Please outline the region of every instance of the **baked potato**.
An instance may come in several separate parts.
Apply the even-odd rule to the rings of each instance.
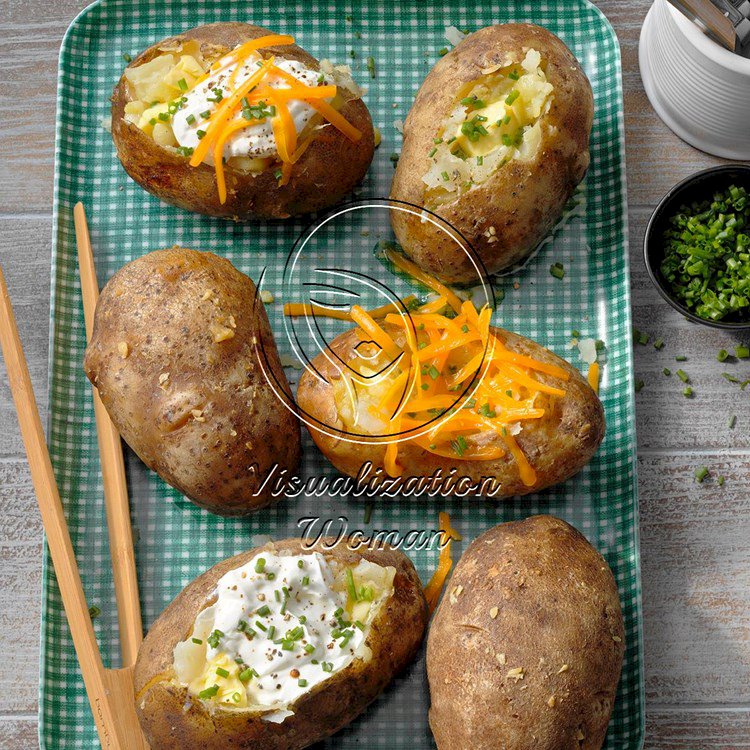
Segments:
[[[263,305],[257,297],[254,283],[226,260],[213,254],[175,247],[152,252],[127,264],[111,278],[102,291],[96,310],[92,337],[85,355],[84,368],[122,437],[148,467],[204,509],[224,515],[242,515],[274,502],[271,489],[262,482],[274,468],[294,473],[300,457],[300,422],[281,400],[290,393]]]
[[[425,208],[443,218],[471,245],[490,275],[510,267],[525,259],[552,228],[589,165],[589,139],[593,118],[592,88],[578,61],[559,38],[543,28],[528,24],[506,24],[487,27],[465,37],[455,48],[439,60],[421,86],[403,128],[403,146],[391,188],[391,198]],[[474,282],[477,274],[471,256],[459,248],[454,237],[416,212],[392,211],[392,225],[399,243],[420,267],[447,282]]]
[[[299,750],[333,734],[365,709],[413,658],[425,634],[427,612],[421,584],[412,564],[404,554],[387,546],[353,551],[343,542],[337,546],[325,539],[312,549],[298,539],[271,543],[220,563],[188,585],[151,627],[141,647],[134,673],[137,713],[151,750]]]
[[[334,67],[329,61],[319,62],[294,43],[293,37],[279,35],[250,24],[229,22],[203,25],[160,42],[147,49],[128,65],[112,95],[112,135],[119,159],[128,174],[145,189],[168,203],[199,213],[236,219],[284,218],[316,211],[337,203],[364,177],[374,153],[374,130],[360,91],[345,66]]]
[[[518,522],[502,524],[485,532],[471,544],[458,563],[431,624],[426,654],[431,706],[428,719],[439,750],[560,750],[564,749],[599,750],[603,744],[614,702],[624,654],[624,628],[616,582],[605,560],[580,533],[566,523],[550,516],[537,516]]]
[[[605,422],[601,402],[580,372],[559,357],[528,339],[490,325],[490,308],[477,312],[471,303],[454,298],[455,310],[447,309],[445,315],[434,312],[435,301],[407,315],[389,314],[379,322],[357,307],[351,309],[358,327],[336,337],[301,376],[296,400],[302,417],[319,449],[341,472],[375,485],[391,476],[413,487],[416,478],[432,478],[434,492],[441,488],[444,494],[479,495],[500,498],[536,492],[573,476],[590,460],[604,436]]]

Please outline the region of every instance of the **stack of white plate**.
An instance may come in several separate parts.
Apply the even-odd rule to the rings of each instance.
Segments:
[[[712,154],[731,159],[750,160],[750,60],[727,50],[709,38],[694,24],[665,0],[655,0],[647,16],[641,33],[639,54],[642,79],[649,99],[662,120],[680,137],[695,147]]]

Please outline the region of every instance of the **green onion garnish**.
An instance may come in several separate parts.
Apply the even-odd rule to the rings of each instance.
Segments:
[[[565,272],[563,264],[558,261],[550,266],[550,274],[557,279],[561,280],[565,277]]]
[[[664,234],[665,253],[660,269],[675,299],[701,318],[708,320],[720,320],[728,316],[745,315],[750,309],[750,204],[746,188],[733,185],[727,189],[716,193],[712,198],[689,206],[684,205],[670,218],[669,225]]]
[[[709,470],[704,466],[703,466],[696,469],[694,473],[695,477],[698,482],[702,482],[709,474]]]
[[[214,685],[205,689],[199,693],[199,698],[203,699],[207,699],[216,696],[219,690],[219,685]]]

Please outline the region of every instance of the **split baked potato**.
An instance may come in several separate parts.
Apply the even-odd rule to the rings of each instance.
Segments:
[[[283,218],[313,212],[337,203],[362,180],[374,156],[374,132],[369,114],[348,68],[318,61],[286,37],[246,23],[227,22],[202,25],[149,47],[127,66],[112,96],[112,134],[119,158],[127,173],[144,188],[168,203],[199,213],[236,219]]]
[[[220,563],[188,585],[151,627],[140,649],[134,675],[137,713],[151,750],[300,750],[334,733],[361,713],[413,658],[423,638],[428,615],[420,581],[410,560],[402,553],[387,546],[356,551],[324,539],[312,548],[298,538],[268,544]]]
[[[298,384],[297,403],[302,417],[321,452],[343,473],[374,483],[389,476],[413,486],[415,478],[433,478],[444,494],[479,495],[501,498],[532,493],[561,482],[578,472],[591,458],[604,436],[605,422],[601,401],[577,369],[531,340],[489,325],[490,309],[477,312],[471,303],[455,299],[456,309],[445,315],[417,310],[408,315],[389,314],[381,321],[372,320],[365,312],[352,307],[352,315],[360,326],[336,337],[303,374]],[[453,475],[461,482],[447,481]]]
[[[599,750],[603,743],[614,704],[624,653],[624,628],[616,582],[605,560],[575,528],[551,516],[535,516],[519,522],[500,524],[474,540],[458,562],[431,624],[426,655],[431,704],[429,719],[438,750],[569,750]]]
[[[418,212],[392,211],[392,225],[399,243],[420,267],[445,281],[461,283],[475,282],[476,272],[471,253],[462,251],[455,239],[467,240],[490,275],[524,261],[559,219],[564,205],[586,173],[589,163],[589,139],[593,118],[592,88],[578,61],[559,38],[539,26],[527,24],[506,24],[487,27],[465,37],[455,48],[438,61],[420,88],[403,128],[403,147],[392,184],[391,198],[428,209],[446,221],[458,233],[456,238]]]
[[[272,470],[294,473],[300,457],[300,432],[298,419],[283,403],[290,393],[265,311],[252,281],[224,259],[210,253],[176,247],[149,253],[120,268],[103,289],[96,308],[92,338],[86,351],[84,367],[118,431],[143,462],[198,505],[221,515],[243,515],[274,501],[270,488],[262,483]]]

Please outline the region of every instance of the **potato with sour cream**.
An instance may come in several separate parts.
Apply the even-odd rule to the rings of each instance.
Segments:
[[[126,68],[112,97],[112,134],[121,163],[134,180],[165,201],[199,213],[240,219],[281,218],[313,212],[337,203],[364,177],[374,152],[374,133],[370,116],[348,68],[317,60],[293,43],[295,39],[244,23],[217,23],[198,27],[149,47]]]
[[[412,659],[422,640],[426,625],[426,606],[420,582],[412,563],[403,553],[388,547],[352,551],[343,540],[338,546],[326,540],[312,546],[294,539],[269,544],[219,563],[187,586],[153,625],[143,643],[135,669],[136,709],[151,750],[232,750],[251,747],[260,750],[296,750],[315,743],[337,731],[360,713]]]
[[[442,217],[469,242],[491,274],[518,263],[529,255],[557,221],[564,206],[589,167],[589,139],[593,118],[593,99],[591,87],[577,60],[559,38],[542,28],[524,23],[489,26],[468,36],[438,62],[426,78],[405,121],[403,147],[392,185],[391,198],[422,206]],[[474,266],[449,235],[423,217],[394,210],[392,220],[397,239],[419,266],[447,282],[471,282],[477,277]]]

